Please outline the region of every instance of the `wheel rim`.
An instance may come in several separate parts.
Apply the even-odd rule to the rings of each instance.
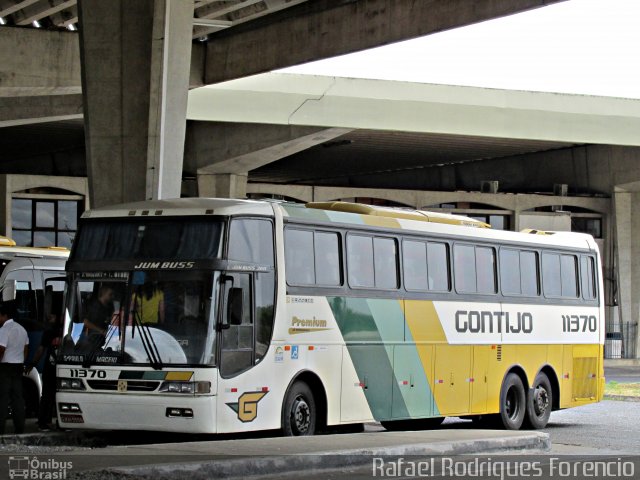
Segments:
[[[549,407],[549,394],[546,388],[542,385],[538,385],[534,390],[533,405],[535,414],[539,417],[543,417],[546,413]]]
[[[303,396],[297,396],[292,405],[291,415],[292,425],[297,432],[301,434],[307,433],[309,430],[311,422],[311,410],[307,402]]]
[[[520,402],[517,389],[514,387],[510,387],[505,397],[505,402],[504,409],[507,416],[510,420],[514,420],[518,417],[520,410]]]

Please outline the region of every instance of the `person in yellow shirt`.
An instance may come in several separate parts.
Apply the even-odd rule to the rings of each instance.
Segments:
[[[142,324],[159,324],[164,323],[165,316],[164,293],[155,285],[151,283],[146,283],[141,290],[133,294],[131,309],[132,315],[135,314]]]

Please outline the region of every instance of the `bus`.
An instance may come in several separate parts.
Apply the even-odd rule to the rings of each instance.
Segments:
[[[0,287],[2,301],[15,301],[16,310],[14,320],[25,328],[29,337],[29,350],[26,363],[30,363],[39,345],[48,315],[61,315],[65,282],[65,265],[70,250],[60,247],[31,247],[17,246],[14,240],[0,235]],[[23,377],[23,395],[25,403],[26,416],[37,416],[42,389],[41,374],[45,360],[43,357],[36,367]]]
[[[57,403],[61,428],[220,433],[280,429],[287,435],[309,435],[326,427],[377,421],[388,429],[416,429],[437,426],[446,416],[463,417],[509,429],[545,427],[552,411],[600,401],[604,390],[603,353],[604,342],[601,258],[592,236],[576,233],[495,231],[482,222],[459,216],[340,202],[299,204],[270,201],[194,198],[133,203],[84,212],[67,266],[66,328],[58,364]]]

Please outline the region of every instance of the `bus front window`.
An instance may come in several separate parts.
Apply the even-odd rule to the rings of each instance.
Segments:
[[[158,368],[168,365],[213,365],[215,361],[214,318],[212,310],[213,276],[210,272],[194,271],[135,271],[127,274],[127,280],[118,282],[77,282],[78,300],[70,303],[69,308],[71,320],[64,347],[62,361],[96,364],[138,364],[151,365]]]

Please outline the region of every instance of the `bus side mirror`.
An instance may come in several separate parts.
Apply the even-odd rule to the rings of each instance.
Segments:
[[[6,302],[7,301],[11,301],[16,299],[17,284],[15,278],[10,280],[5,280],[4,284],[2,288],[2,301]]]

